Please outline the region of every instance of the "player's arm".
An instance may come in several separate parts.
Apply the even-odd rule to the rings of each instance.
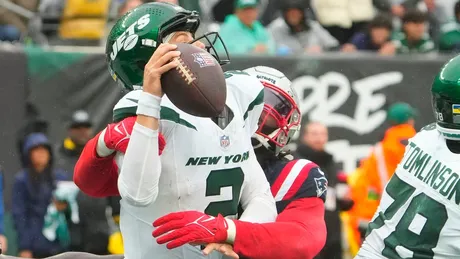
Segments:
[[[88,195],[96,197],[101,197],[114,196],[118,195],[117,183],[118,175],[118,168],[113,159],[113,155],[102,156],[97,153],[98,146],[98,142],[101,136],[105,132],[103,131],[90,140],[85,146],[75,166],[73,179],[75,183],[82,191]]]
[[[272,222],[276,219],[277,215],[276,203],[271,192],[270,187],[263,170],[257,160],[253,148],[249,152],[249,159],[252,164],[250,172],[246,173],[246,178],[243,187],[240,202],[244,211],[239,220],[250,222],[256,222],[261,223],[268,222]]]
[[[275,197],[278,204],[278,210],[282,212],[277,216],[276,223],[258,224],[249,224],[245,222],[235,221],[236,237],[234,243],[234,248],[237,253],[252,258],[313,258],[321,249],[324,245],[326,236],[326,231],[324,219],[324,202],[326,194],[327,184],[327,180],[316,164],[306,160],[295,160],[287,164],[281,173],[272,184],[271,191]],[[298,171],[293,168],[303,165]]]
[[[276,259],[280,258],[301,259],[310,259],[317,255],[324,246],[326,238],[326,228],[324,220],[324,202],[319,198],[313,197],[300,199],[292,202],[279,215],[274,223],[258,224],[234,220],[236,231],[236,237],[233,244],[235,252],[242,256],[254,259]]]
[[[324,220],[324,200],[315,197],[297,199],[289,204],[273,223],[255,223],[226,219],[219,215],[215,218],[196,211],[188,211],[172,213],[156,220],[153,224],[156,228],[153,234],[159,244],[166,244],[169,250],[190,243],[210,243],[203,252],[207,255],[220,246],[214,243],[233,242],[235,252],[244,257],[255,259],[277,259],[281,258],[300,259],[311,259],[323,248],[326,238],[326,228]],[[233,234],[234,240],[230,240]]]
[[[133,129],[127,149],[123,159],[118,182],[118,187],[121,197],[134,206],[146,206],[152,203],[156,200],[158,193],[158,186],[161,170],[161,163],[158,150],[159,150],[158,142],[159,132],[160,104],[163,93],[161,86],[161,75],[164,73],[177,66],[177,61],[171,61],[176,57],[180,56],[180,52],[175,50],[178,46],[170,44],[161,44],[154,53],[145,67],[144,74],[143,91],[139,98],[137,110],[137,119]]]
[[[118,118],[118,122],[110,124],[101,132],[94,137],[86,144],[82,153],[76,164],[74,172],[74,181],[82,191],[89,195],[97,197],[118,196],[119,194],[117,185],[118,177],[118,166],[114,160],[114,156],[115,152],[122,153],[126,152],[127,147],[136,119],[134,106],[134,113],[128,115],[124,118]],[[160,154],[165,144],[164,138],[160,134],[159,142]]]
[[[272,186],[272,191],[278,202],[280,213],[275,222],[259,224],[227,219],[219,215],[215,218],[206,215],[201,212],[191,211],[172,213],[157,219],[153,224],[156,228],[153,234],[159,244],[167,243],[167,247],[171,249],[189,243],[233,243],[236,252],[250,258],[312,258],[319,252],[324,245],[326,236],[326,229],[324,219],[324,204],[327,186],[327,180],[319,168],[313,163],[303,160],[291,161],[276,179]],[[297,163],[304,164],[300,170],[290,170]],[[211,244],[205,249],[209,252],[219,246],[215,244]],[[228,246],[220,246],[221,248],[228,249]],[[189,224],[196,221],[200,224]],[[288,177],[291,173],[294,177]]]

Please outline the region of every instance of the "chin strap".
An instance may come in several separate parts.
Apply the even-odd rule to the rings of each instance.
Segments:
[[[256,134],[258,133],[254,134],[253,138],[255,138],[260,144],[253,147],[260,147],[262,146],[268,149],[270,149],[272,148],[269,142],[269,139],[259,135],[260,134]],[[272,132],[272,133],[268,135],[271,138],[273,138],[280,130],[281,129],[277,129]]]

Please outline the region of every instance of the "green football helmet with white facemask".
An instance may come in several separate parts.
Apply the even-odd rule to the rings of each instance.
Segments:
[[[175,32],[182,31],[188,31],[194,35],[200,24],[200,19],[198,13],[194,11],[189,11],[179,6],[168,3],[160,2],[153,2],[144,4],[132,10],[121,17],[116,23],[109,34],[106,47],[106,57],[111,75],[114,80],[128,90],[140,89],[142,87],[144,68],[147,63],[160,44],[167,42],[171,39]],[[222,65],[229,63],[228,54],[220,37],[215,31],[204,35],[194,40],[192,43],[199,40],[205,44],[206,48],[217,60]],[[224,56],[219,56],[214,47],[215,43],[223,45],[225,50]]]
[[[433,82],[431,90],[432,94],[432,106],[435,114],[438,130],[446,139],[455,140],[460,140],[460,56],[456,56],[446,63],[441,70],[436,76]]]

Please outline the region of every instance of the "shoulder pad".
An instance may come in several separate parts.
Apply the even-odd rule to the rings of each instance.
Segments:
[[[287,163],[272,186],[272,192],[276,201],[301,199],[300,198],[318,197],[325,200],[327,185],[327,180],[325,175],[314,162],[304,159],[299,159]]]
[[[136,116],[137,107],[139,98],[142,91],[143,90],[133,90],[135,91],[131,91],[122,97],[113,108],[113,120],[114,122],[118,122],[124,119],[125,118],[132,116]]]
[[[436,124],[435,122],[430,124],[429,124],[423,127],[422,128],[420,131],[420,132],[425,131],[429,131],[436,130]]]
[[[250,111],[257,105],[263,104],[264,92],[264,87],[262,83],[256,78],[250,75],[243,71],[237,71],[235,70],[226,72],[226,79],[228,91],[233,93],[241,108],[245,119]]]
[[[428,143],[431,141],[433,141],[433,138],[436,138],[440,136],[440,134],[438,130],[437,129],[436,123],[432,123],[428,125],[427,125],[420,130],[415,136],[410,139],[409,138],[409,142],[422,143]]]

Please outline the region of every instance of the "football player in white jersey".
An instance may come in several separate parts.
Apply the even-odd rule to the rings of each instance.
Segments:
[[[151,236],[153,220],[170,212],[189,210],[198,210],[213,215],[222,214],[228,217],[236,216],[239,203],[243,206],[244,212],[240,219],[252,222],[273,222],[277,214],[275,203],[263,171],[258,163],[251,145],[251,136],[257,129],[257,123],[263,107],[263,85],[257,79],[238,72],[226,74],[227,89],[226,110],[217,118],[205,118],[192,116],[180,110],[162,93],[160,75],[178,65],[172,59],[180,55],[172,43],[189,42],[202,46],[192,38],[199,24],[199,16],[176,5],[164,3],[149,3],[140,6],[125,15],[116,23],[109,36],[106,50],[110,71],[114,79],[130,90],[140,88],[125,95],[114,108],[114,119],[120,123],[110,125],[93,139],[95,145],[87,145],[75,168],[74,181],[87,194],[95,196],[119,193],[121,197],[120,227],[124,242],[124,252],[127,259],[205,258],[199,247],[189,245],[171,250],[157,244]],[[129,142],[125,152],[114,152],[121,143],[107,141],[114,134],[120,134],[129,129]],[[113,166],[114,155],[119,174],[102,174],[98,163],[91,163],[98,158],[106,158],[108,168]],[[232,221],[228,220],[230,241],[234,236],[235,228]],[[205,37],[212,47],[215,41]],[[220,253],[214,253],[210,258],[220,257]],[[159,142],[166,142],[163,151]]]
[[[289,79],[281,72],[273,68],[258,66],[243,70],[258,79],[265,85],[264,104],[264,110],[260,118],[258,129],[253,137],[253,146],[258,160],[261,165],[270,184],[272,193],[275,199],[279,215],[276,222],[261,224],[233,220],[236,227],[236,237],[234,243],[224,245],[228,226],[221,216],[211,217],[202,212],[192,211],[175,212],[158,219],[153,223],[156,228],[153,234],[159,244],[165,244],[170,249],[190,243],[203,243],[208,244],[202,252],[206,253],[217,250],[233,258],[241,257],[255,259],[278,259],[282,258],[297,259],[312,259],[319,253],[324,246],[326,239],[326,227],[324,219],[324,203],[327,187],[327,180],[324,174],[316,164],[306,159],[294,159],[285,148],[295,134],[300,128],[301,117],[297,97]]]
[[[436,123],[426,126],[409,141],[403,158],[386,187],[378,208],[369,227],[363,244],[355,259],[404,258],[443,259],[460,258],[460,86],[460,56],[457,56],[444,65],[440,72],[435,78],[431,89],[433,110],[435,115]]]

